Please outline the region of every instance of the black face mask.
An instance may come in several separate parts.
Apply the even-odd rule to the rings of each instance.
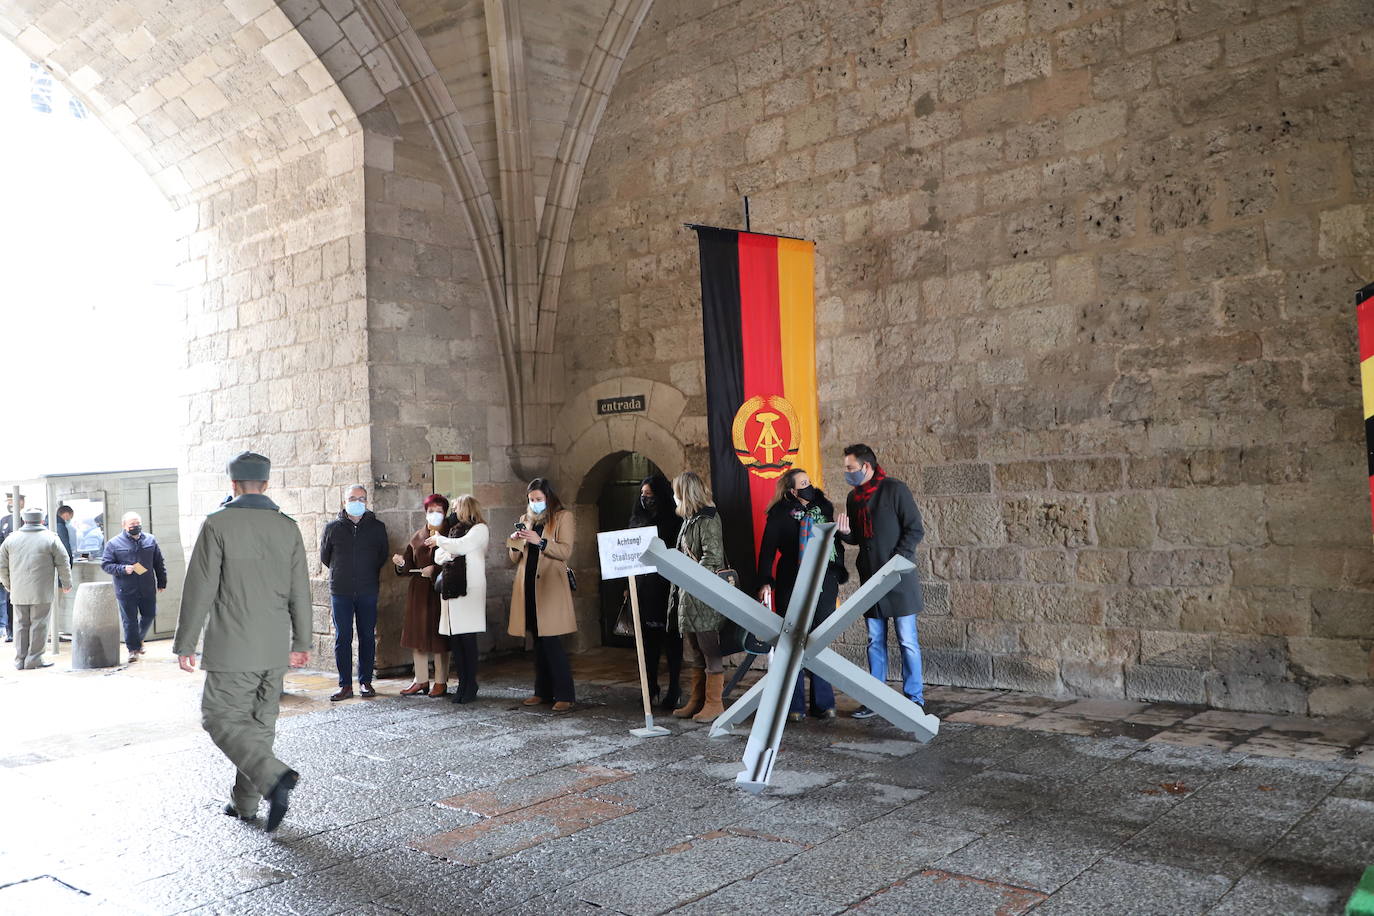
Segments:
[[[814,501],[816,494],[816,488],[812,485],[808,485],[807,487],[801,488],[796,491],[796,496],[800,499],[806,500],[808,502]]]
[[[132,537],[136,538],[141,535],[143,530],[141,525],[132,525],[127,529],[127,533]]]
[[[657,501],[654,496],[640,496],[640,505],[647,511],[654,511],[657,505]]]

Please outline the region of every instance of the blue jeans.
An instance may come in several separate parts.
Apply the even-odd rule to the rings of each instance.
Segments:
[[[835,694],[832,686],[828,681],[808,670],[804,669],[798,674],[789,712],[802,714],[807,712],[805,697],[805,682],[808,677],[811,681],[811,713],[815,714],[835,707]]]
[[[119,608],[126,648],[131,652],[141,649],[145,638],[153,626],[156,612],[156,594],[133,593],[126,595],[116,595]]]
[[[868,662],[870,674],[881,681],[886,681],[888,665],[887,644],[887,624],[890,620],[895,629],[901,652],[903,690],[904,696],[923,706],[923,691],[922,668],[917,626],[917,616],[913,614],[894,618],[865,618],[868,632]]]
[[[361,595],[331,595],[332,618],[335,631],[335,658],[340,687],[350,687],[352,683],[350,672],[355,618],[357,624],[358,646],[358,661],[357,676],[360,683],[367,684],[373,680],[376,645],[376,628],[378,613],[378,593]]]
[[[12,636],[13,632],[10,620],[10,615],[9,592],[2,586],[0,586],[0,626],[6,630],[6,634]]]

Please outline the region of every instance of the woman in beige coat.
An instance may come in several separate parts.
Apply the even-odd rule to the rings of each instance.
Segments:
[[[565,510],[550,482],[544,478],[535,478],[527,487],[527,511],[507,541],[510,562],[517,567],[513,589],[508,633],[514,637],[533,636],[535,652],[535,675],[534,694],[522,702],[530,706],[552,701],[554,711],[569,711],[575,702],[575,692],[568,660],[560,636],[577,631],[567,564],[573,550],[575,527],[572,511]]]
[[[480,502],[470,494],[457,497],[454,514],[449,518],[448,536],[434,534],[425,543],[436,548],[435,559],[442,566],[441,591],[442,602],[438,630],[441,635],[447,637],[457,666],[458,684],[451,696],[452,702],[462,704],[473,701],[477,695],[477,635],[486,630],[486,589],[485,568],[489,531]]]

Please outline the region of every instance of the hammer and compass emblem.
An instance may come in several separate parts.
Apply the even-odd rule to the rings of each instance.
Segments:
[[[798,423],[795,408],[787,399],[779,395],[752,396],[741,406],[734,419],[732,437],[736,455],[750,473],[766,479],[777,478],[795,463],[798,450]]]

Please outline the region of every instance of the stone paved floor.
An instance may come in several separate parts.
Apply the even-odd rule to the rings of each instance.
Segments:
[[[566,716],[519,707],[529,673],[524,659],[488,666],[481,702],[471,707],[394,696],[404,681],[379,681],[382,698],[329,705],[330,676],[293,672],[279,732],[279,753],[305,776],[283,829],[271,836],[218,814],[231,773],[196,723],[200,677],[182,674],[161,642],[148,660],[124,669],[94,672],[0,670],[0,913],[450,914],[631,913],[1337,913],[1363,867],[1374,860],[1374,756],[1367,725],[1106,701],[1065,701],[999,692],[931,688],[929,709],[946,718],[939,738],[925,747],[876,719],[790,724],[771,792],[754,798],[733,786],[743,740],[707,738],[705,726],[673,724],[674,737],[644,740],[629,736],[637,707],[628,652],[606,652],[576,659],[582,708]]]

